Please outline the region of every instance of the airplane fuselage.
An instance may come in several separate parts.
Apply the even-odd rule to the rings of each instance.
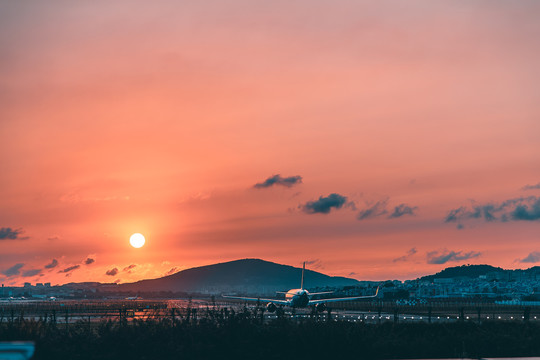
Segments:
[[[301,289],[290,289],[285,295],[285,299],[289,302],[291,307],[300,308],[307,307],[309,303],[309,293],[307,290]]]

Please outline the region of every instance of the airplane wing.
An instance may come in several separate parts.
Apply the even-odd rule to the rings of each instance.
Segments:
[[[321,292],[313,293],[309,293],[309,296],[319,295],[326,294],[330,294],[335,292],[333,291],[329,291],[325,292]]]
[[[352,297],[338,298],[323,299],[317,300],[310,300],[308,305],[315,305],[323,303],[333,302],[346,301],[358,300],[360,299],[373,298],[377,297],[379,289],[378,286],[375,295],[365,296]]]
[[[236,296],[222,295],[222,297],[227,298],[243,300],[248,301],[258,301],[268,303],[272,303],[280,305],[289,305],[289,302],[285,300],[270,299],[256,298],[240,297]]]

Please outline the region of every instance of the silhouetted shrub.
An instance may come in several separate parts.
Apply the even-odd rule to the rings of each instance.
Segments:
[[[245,311],[225,316],[217,314],[196,320],[186,318],[153,320],[134,320],[128,324],[120,321],[93,323],[82,321],[72,324],[55,324],[47,321],[21,320],[0,323],[0,341],[31,340],[36,341],[36,351],[34,359],[198,359],[291,359],[295,358],[326,359],[350,357],[357,359],[434,358],[458,357],[465,355],[471,357],[540,356],[540,324],[521,322],[485,322],[481,324],[470,322],[440,323],[383,323],[379,325],[333,321],[321,322],[305,319],[299,321],[282,318],[262,324],[259,317],[250,312]]]

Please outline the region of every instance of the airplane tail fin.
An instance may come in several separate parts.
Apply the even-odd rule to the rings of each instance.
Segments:
[[[303,264],[302,274],[301,283],[301,288],[303,291],[304,287],[304,279],[305,265],[305,261]]]

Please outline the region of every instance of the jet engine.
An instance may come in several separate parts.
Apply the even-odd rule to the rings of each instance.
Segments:
[[[273,303],[268,303],[266,306],[266,310],[271,313],[275,312],[277,308],[275,304]]]
[[[326,309],[327,308],[325,303],[319,303],[321,304],[317,304],[316,307],[317,312],[324,312]]]

